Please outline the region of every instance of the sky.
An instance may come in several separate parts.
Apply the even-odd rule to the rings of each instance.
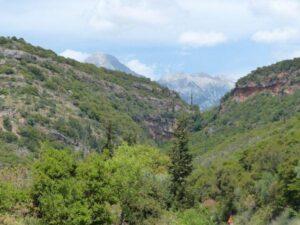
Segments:
[[[0,36],[14,36],[21,37],[32,44],[53,50],[58,53],[83,61],[90,53],[99,52],[112,54],[133,70],[152,79],[158,79],[163,76],[175,73],[199,73],[204,72],[212,75],[235,79],[245,75],[256,68],[289,58],[300,57],[300,0],[38,0],[0,0]]]

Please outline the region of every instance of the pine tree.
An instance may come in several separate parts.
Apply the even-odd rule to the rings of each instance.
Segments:
[[[112,157],[114,153],[113,135],[113,133],[112,123],[113,122],[109,121],[107,126],[106,129],[106,143],[104,147],[105,150],[106,148],[109,152],[109,156]]]
[[[169,169],[171,176],[172,181],[170,190],[172,195],[173,195],[175,206],[179,207],[185,204],[187,199],[186,196],[186,177],[189,176],[192,171],[192,157],[189,152],[188,145],[188,138],[187,119],[182,119],[178,120],[178,124],[174,134],[175,138],[174,145],[172,149],[170,157],[171,159],[171,165]]]

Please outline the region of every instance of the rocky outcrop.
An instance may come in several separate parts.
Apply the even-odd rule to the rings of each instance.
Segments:
[[[275,74],[270,74],[270,76],[266,76],[263,81],[258,83],[251,80],[244,84],[237,83],[236,86],[231,93],[233,99],[239,102],[242,102],[246,100],[250,97],[263,92],[270,93],[274,95],[286,95],[293,94],[296,90],[300,89],[300,70],[297,70],[291,73],[287,72],[282,72]]]

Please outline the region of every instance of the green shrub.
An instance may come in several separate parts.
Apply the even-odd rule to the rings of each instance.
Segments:
[[[1,88],[0,91],[0,95],[8,95],[9,93],[9,89],[5,88]]]
[[[0,181],[0,213],[14,212],[14,207],[17,207],[17,204],[19,204],[27,202],[28,200],[26,193],[24,190],[20,190],[18,189],[12,184],[8,182],[6,182]]]
[[[40,160],[35,163],[34,168],[34,182],[32,192],[33,201],[41,218],[46,224],[61,225],[83,225],[110,224],[110,216],[106,206],[112,199],[110,184],[109,185],[110,175],[105,168],[105,162],[99,155],[92,155],[82,163],[76,160],[75,155],[66,150],[55,150],[46,146],[43,152]]]
[[[6,142],[9,143],[15,143],[18,139],[17,135],[13,134],[15,133],[2,131],[1,133],[0,131],[0,139],[1,139]]]
[[[12,125],[9,117],[7,116],[6,115],[3,119],[3,125],[6,130],[11,131],[12,129]]]
[[[21,128],[19,133],[22,137],[19,141],[18,145],[22,147],[26,147],[30,150],[34,152],[38,151],[40,147],[40,143],[43,141],[44,137],[42,133],[40,131],[33,127],[29,126],[26,126]]]
[[[15,73],[14,69],[11,67],[7,65],[3,65],[1,66],[0,67],[0,74],[2,74],[11,75]]]
[[[26,68],[28,68],[29,72],[33,75],[35,79],[42,81],[46,80],[45,79],[45,77],[42,70],[39,68],[35,66],[30,65]]]
[[[204,208],[200,206],[199,207],[188,209],[182,212],[179,212],[177,217],[178,219],[178,224],[181,225],[216,225],[216,223],[214,223],[212,218],[211,218],[210,214],[207,209]]]
[[[147,224],[147,221],[151,219],[157,219],[161,216],[163,209],[165,209],[170,197],[168,188],[170,183],[167,171],[167,166],[169,163],[169,158],[161,154],[158,150],[151,147],[143,146],[136,146],[132,147],[124,145],[116,149],[114,157],[109,162],[109,167],[112,175],[113,189],[117,196],[117,198],[122,210],[123,219],[130,224],[135,225],[140,225]]]
[[[28,86],[30,85],[23,87],[21,90],[21,94],[23,94],[37,96],[39,95],[39,93],[38,89],[34,86]]]

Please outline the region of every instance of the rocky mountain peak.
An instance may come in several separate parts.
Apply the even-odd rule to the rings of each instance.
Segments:
[[[194,74],[189,74],[180,73],[172,75],[168,75],[159,80],[159,83],[173,90],[177,91],[180,95],[187,103],[191,103],[191,96],[193,99],[193,104],[199,105],[201,109],[206,109],[213,106],[217,105],[224,94],[230,90],[234,86],[233,82],[219,77],[214,77],[204,73]]]
[[[86,63],[88,63],[96,65],[98,67],[103,67],[110,70],[114,70],[123,72],[129,74],[137,76],[141,76],[139,75],[130,69],[122,63],[114,56],[112,55],[99,52],[92,54],[88,57],[85,60]]]

